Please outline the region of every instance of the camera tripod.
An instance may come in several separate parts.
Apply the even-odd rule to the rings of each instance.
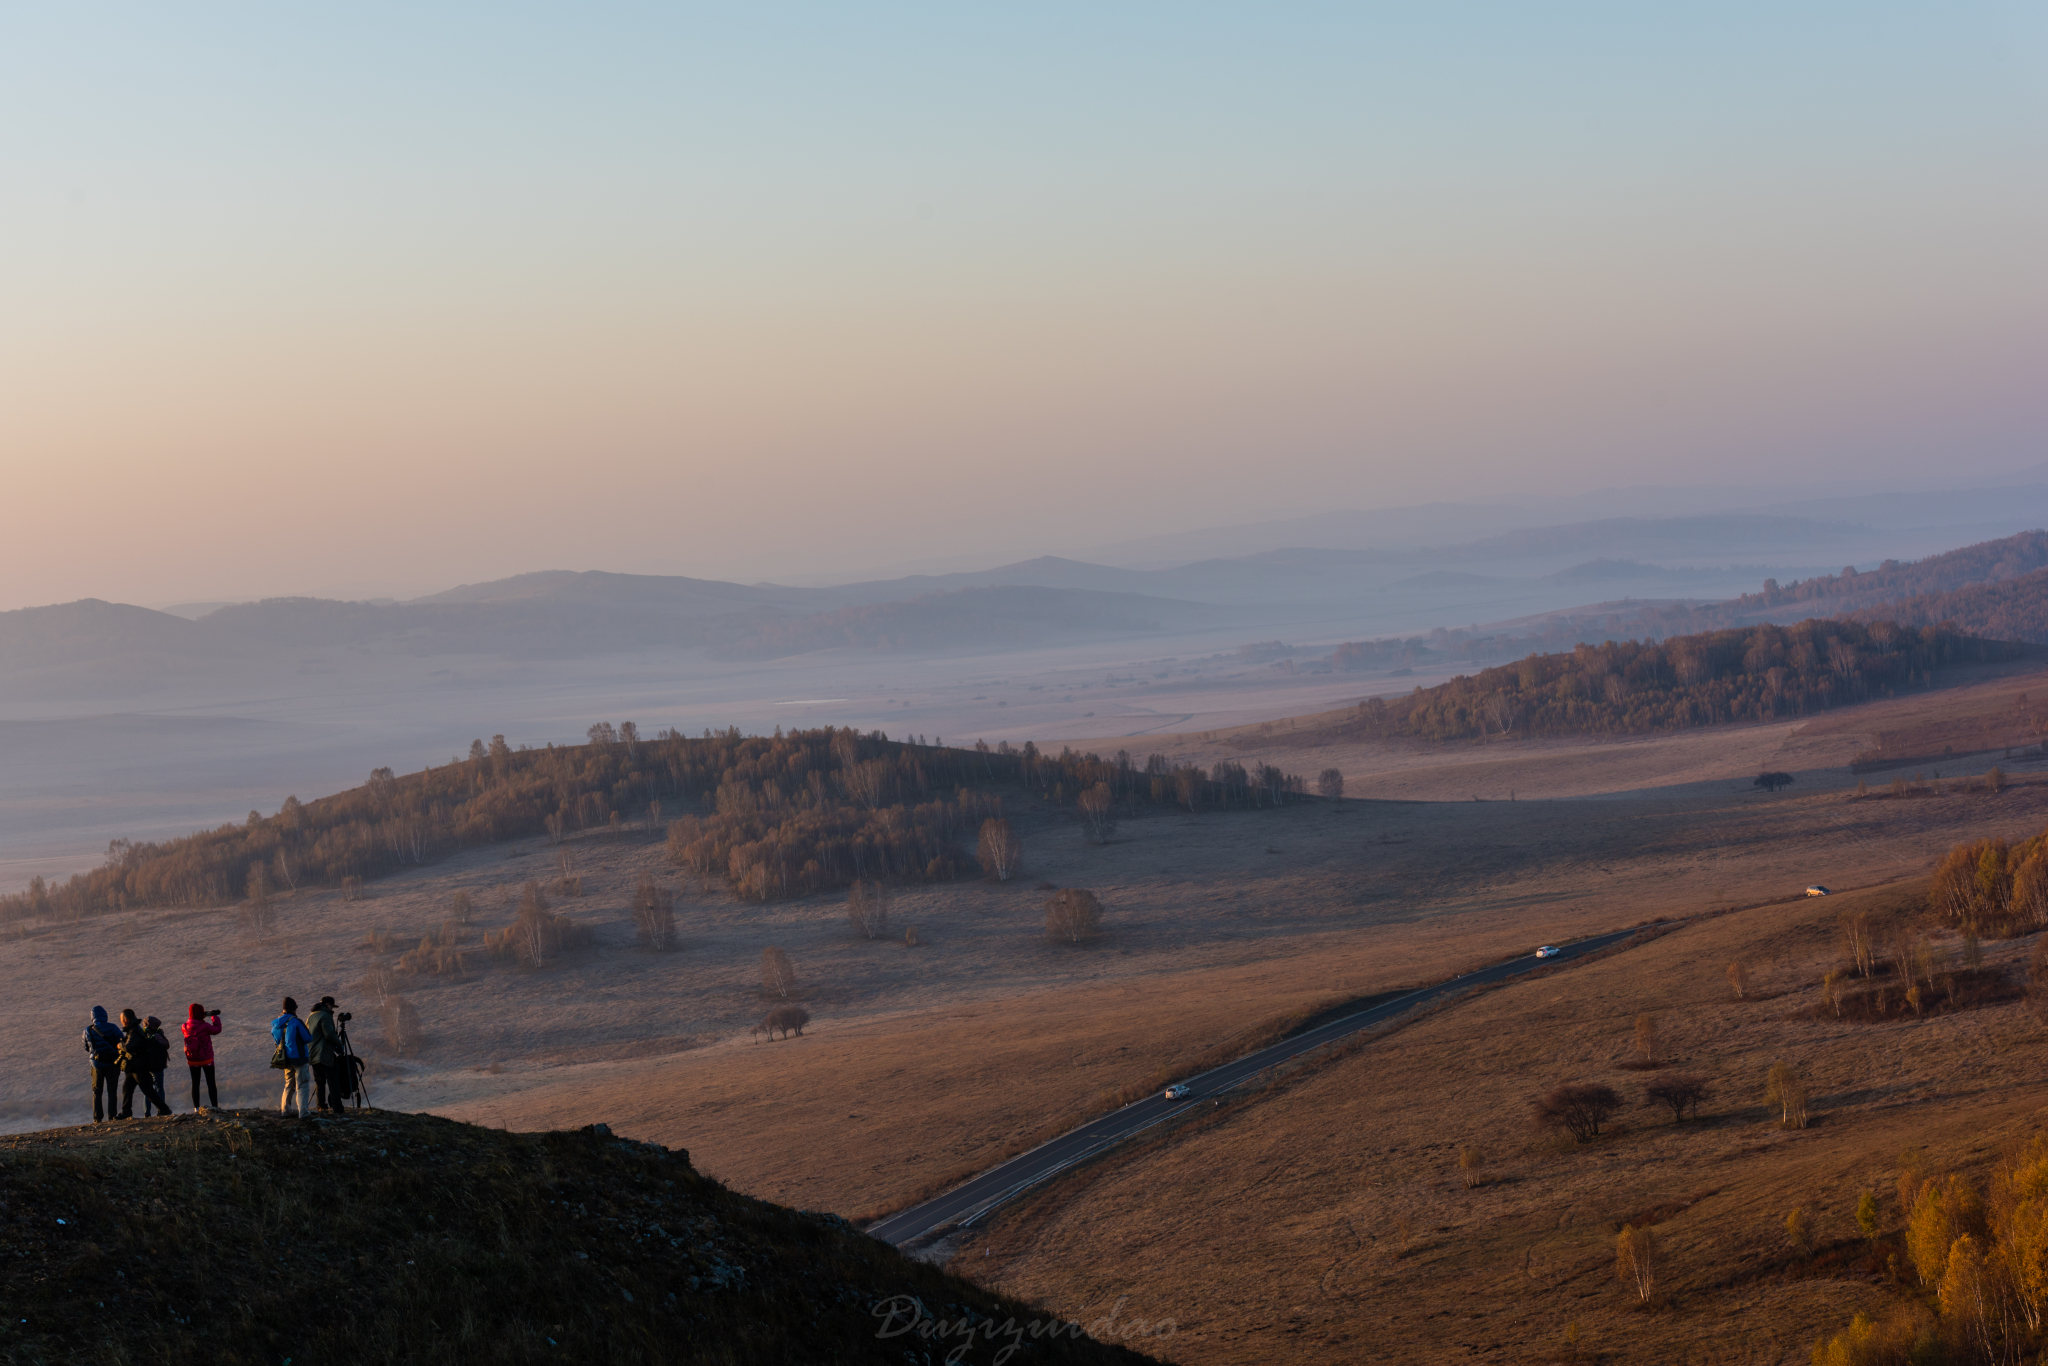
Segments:
[[[369,1096],[364,1076],[366,1068],[364,1060],[353,1052],[345,1020],[350,1017],[340,1015],[337,1011],[336,1027],[340,1040],[344,1078],[343,1083],[343,1104],[352,1099],[359,1110],[369,1103]]]

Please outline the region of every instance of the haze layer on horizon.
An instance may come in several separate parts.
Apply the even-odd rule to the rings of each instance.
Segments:
[[[23,10],[0,51],[1,393],[8,534],[0,539],[0,609],[93,596],[146,602],[310,591],[403,595],[550,566],[749,579],[973,552],[995,561],[1169,530],[1330,509],[1639,484],[1910,481],[2017,469],[2046,455],[2048,20],[2022,4],[1465,7],[1401,13],[1391,6],[392,6],[321,12],[229,5]]]

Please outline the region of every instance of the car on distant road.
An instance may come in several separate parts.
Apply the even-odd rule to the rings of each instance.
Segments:
[[[1823,885],[1813,884],[1805,887],[1805,895],[1810,897],[1831,895],[1831,891]]]
[[[1536,950],[1534,957],[1541,958],[1547,958],[1556,956],[1562,952],[1558,946],[1546,945]]]
[[[1169,1101],[1177,1101],[1185,1098],[1191,1094],[1191,1087],[1186,1083],[1172,1085],[1166,1088],[1163,1094],[1164,1098]]]

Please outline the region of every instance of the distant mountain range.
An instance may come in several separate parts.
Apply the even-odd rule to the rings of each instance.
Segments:
[[[698,648],[725,659],[771,659],[830,649],[989,650],[1197,629],[1264,631],[1294,623],[1395,611],[1444,617],[1521,602],[1539,605],[1594,586],[1638,597],[1517,617],[1534,635],[1570,629],[1589,613],[1612,630],[1695,630],[1792,614],[1827,615],[1863,610],[1881,601],[2009,580],[2043,567],[2048,541],[2021,537],[1855,575],[1769,567],[1792,551],[1813,560],[1870,544],[1869,527],[1756,513],[1674,518],[1618,517],[1564,526],[1514,530],[1439,549],[1292,547],[1155,569],[1128,569],[1048,556],[983,571],[813,587],[597,572],[547,571],[458,587],[403,603],[284,597],[219,607],[195,618],[95,600],[0,614],[0,687],[23,675],[44,675],[46,691],[87,666],[97,687],[185,663],[294,658],[324,651],[562,659],[653,649]],[[1719,568],[1673,567],[1673,561],[1721,561]]]

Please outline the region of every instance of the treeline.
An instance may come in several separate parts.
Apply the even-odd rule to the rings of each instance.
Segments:
[[[1537,654],[1396,699],[1366,699],[1338,729],[1365,737],[1441,740],[1517,735],[1652,733],[1723,722],[1792,717],[1929,683],[1939,667],[2011,657],[2012,647],[1940,626],[1914,628],[1878,623],[1809,620],[1792,626],[1762,625],[1652,641],[1612,641],[1552,654]]]
[[[670,844],[684,863],[754,899],[798,895],[864,878],[922,881],[955,877],[967,864],[959,842],[1008,798],[1073,809],[1083,794],[1105,786],[1119,806],[1230,810],[1282,805],[1303,793],[1301,779],[1269,766],[1175,767],[1156,754],[1141,765],[1129,755],[1049,754],[1033,744],[953,747],[832,728],[749,737],[732,730],[692,738],[670,730],[647,740],[630,723],[594,725],[587,745],[512,748],[501,735],[473,743],[469,757],[403,777],[381,767],[364,786],[308,803],[290,797],[277,814],[161,842],[113,841],[103,866],[53,886],[36,879],[25,893],[0,898],[0,919],[93,915],[135,907],[220,905],[257,889],[337,886],[429,862],[464,848],[543,835],[559,841],[577,832],[674,819]]]
[[[1781,587],[1774,579],[1766,580],[1760,593],[1744,595],[1726,606],[1739,611],[1811,604],[1861,608],[1909,598],[1945,595],[1970,586],[1987,586],[2013,580],[2048,568],[2048,532],[2034,530],[1910,562],[1886,560],[1876,569],[1859,573],[1852,565],[1833,575],[1821,575]]]

